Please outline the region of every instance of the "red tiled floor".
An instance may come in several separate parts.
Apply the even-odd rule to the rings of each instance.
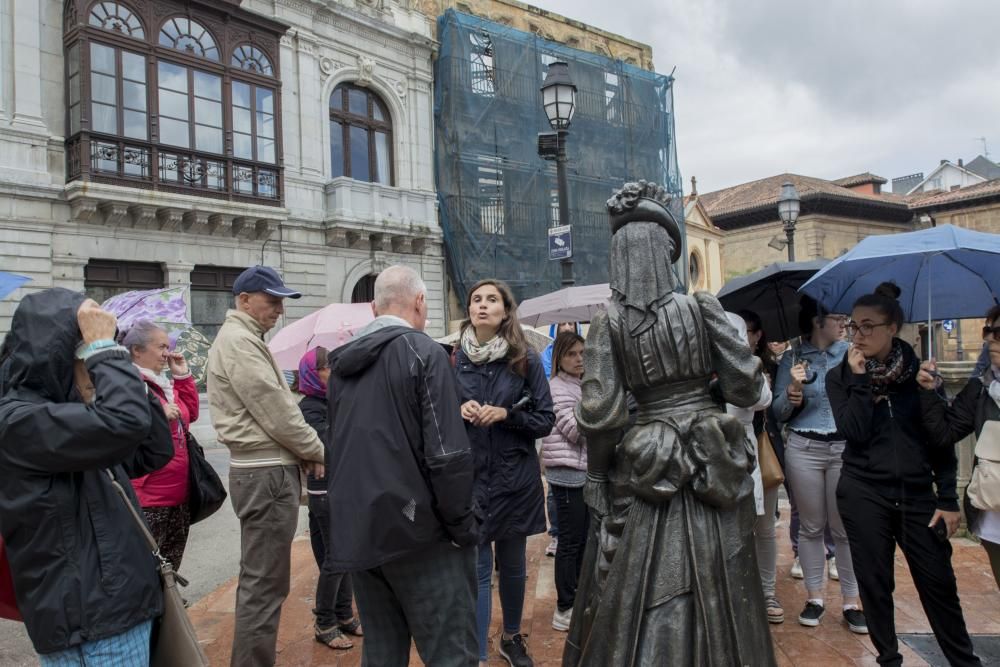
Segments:
[[[803,628],[795,620],[805,600],[803,582],[790,579],[791,551],[787,536],[787,523],[779,525],[778,597],[785,607],[786,623],[771,627],[778,664],[782,666],[809,665],[875,665],[875,655],[867,637],[851,633],[842,622],[839,613],[841,599],[836,582],[828,582],[827,615],[818,628]],[[317,573],[307,538],[300,538],[293,544],[291,592],[284,608],[278,643],[278,666],[324,665],[334,667],[355,667],[360,664],[360,641],[349,651],[334,651],[315,642],[312,633],[312,605]],[[529,540],[528,589],[523,624],[531,653],[539,667],[560,666],[564,634],[551,629],[551,618],[555,605],[553,559],[543,556],[548,536],[537,536]],[[969,630],[974,633],[1000,633],[1000,598],[984,550],[969,540],[955,539],[953,560]],[[234,578],[192,607],[191,615],[212,665],[228,665],[232,632],[236,582]],[[896,621],[898,632],[930,632],[901,554],[896,553]],[[906,665],[926,665],[906,645],[901,646]],[[490,665],[506,664],[496,654],[494,644]],[[494,613],[493,638],[499,631],[499,614]],[[421,665],[414,650],[410,664]],[[499,611],[499,603],[495,598],[494,608]]]

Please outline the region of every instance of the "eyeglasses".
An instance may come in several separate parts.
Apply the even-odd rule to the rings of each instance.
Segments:
[[[1000,342],[1000,326],[996,326],[992,327],[988,326],[984,326],[982,330],[983,339],[987,341],[991,339]]]
[[[846,323],[845,327],[849,335],[853,337],[859,332],[865,337],[871,336],[876,327],[889,326],[889,322],[875,324],[867,323],[862,323],[860,324],[852,320]]]

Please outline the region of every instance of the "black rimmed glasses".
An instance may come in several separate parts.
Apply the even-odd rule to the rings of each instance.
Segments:
[[[875,329],[875,328],[880,327],[887,326],[891,323],[887,322],[874,324],[866,322],[860,324],[852,320],[851,320],[846,323],[845,327],[848,334],[853,337],[859,332],[865,337],[871,336]]]
[[[983,326],[982,333],[984,341],[988,341],[991,340],[995,341],[1000,342],[1000,326]]]

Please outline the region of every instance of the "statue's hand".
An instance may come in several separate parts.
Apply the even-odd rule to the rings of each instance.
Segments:
[[[606,475],[588,472],[587,478],[583,490],[583,496],[585,502],[599,519],[607,515],[610,511],[610,492],[609,483]]]

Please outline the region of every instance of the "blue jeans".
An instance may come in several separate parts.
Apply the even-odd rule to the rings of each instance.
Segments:
[[[152,625],[152,619],[138,624],[127,630],[116,635],[102,639],[89,641],[55,653],[38,655],[42,667],[102,667],[108,665],[114,665],[124,667],[148,667],[150,660],[150,640]]]
[[[526,537],[522,536],[479,545],[478,558],[478,590],[476,616],[480,661],[487,661],[488,635],[491,618],[492,601],[491,584],[493,569],[493,554],[494,548],[499,566],[499,591],[503,620],[503,632],[512,635],[520,632],[520,628],[525,594],[526,570]]]

